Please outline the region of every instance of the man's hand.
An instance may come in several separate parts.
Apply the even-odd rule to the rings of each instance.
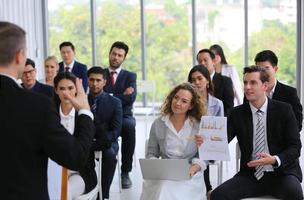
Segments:
[[[196,145],[199,147],[202,143],[203,145],[204,140],[202,135],[197,134],[195,135],[195,139]]]
[[[76,95],[77,93],[76,97],[72,96],[69,94],[68,93],[64,94],[66,98],[70,100],[75,109],[78,111],[81,109],[85,109],[90,111],[90,107],[88,101],[87,95],[86,95],[82,85],[82,80],[78,78],[76,80]]]
[[[190,170],[189,175],[190,173],[190,177],[191,177],[197,173],[201,168],[198,164],[192,164]]]
[[[134,88],[132,87],[128,87],[128,89],[127,87],[123,93],[123,95],[129,95],[133,93],[134,92]]]
[[[272,165],[276,163],[276,161],[275,157],[270,155],[271,154],[265,153],[257,153],[257,157],[260,159],[254,160],[253,160],[247,163],[247,166],[250,167],[254,167],[268,165]]]

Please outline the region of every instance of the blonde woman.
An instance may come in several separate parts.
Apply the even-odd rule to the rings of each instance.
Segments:
[[[53,86],[54,81],[53,83],[54,78],[57,74],[59,70],[59,67],[57,58],[54,56],[49,56],[45,59],[44,63],[45,69],[45,84],[52,86]]]

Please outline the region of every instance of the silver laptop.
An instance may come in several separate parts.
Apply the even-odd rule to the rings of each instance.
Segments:
[[[190,166],[188,159],[139,159],[140,164],[143,177],[143,179],[152,180],[186,180],[190,179],[190,177],[189,172],[191,164]]]

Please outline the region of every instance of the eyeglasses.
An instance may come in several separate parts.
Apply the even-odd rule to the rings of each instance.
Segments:
[[[32,75],[35,70],[36,69],[31,69],[33,70],[25,71],[23,73],[24,76],[28,74]]]

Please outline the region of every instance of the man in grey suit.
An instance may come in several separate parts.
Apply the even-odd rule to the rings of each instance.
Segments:
[[[46,96],[21,88],[17,81],[22,75],[24,70],[26,58],[26,50],[25,31],[17,25],[7,22],[0,22],[0,122],[1,126],[0,155],[2,162],[0,166],[0,176],[3,183],[1,187],[1,199],[20,200],[18,199],[31,200],[49,200],[47,188],[47,169],[48,157],[55,161],[60,165],[73,170],[78,170],[82,168],[88,158],[95,129],[94,130],[93,117],[85,93],[80,80],[76,82],[77,92],[77,97],[72,97],[67,93],[66,98],[72,102],[79,115],[77,121],[78,127],[73,136],[60,124],[59,116],[52,101]]]

